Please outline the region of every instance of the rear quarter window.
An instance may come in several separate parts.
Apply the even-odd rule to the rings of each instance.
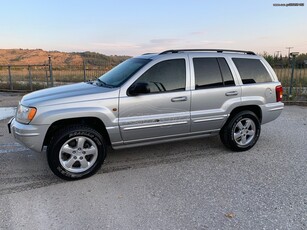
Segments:
[[[268,82],[272,82],[272,78],[263,64],[259,59],[252,59],[238,58],[234,58],[232,59],[236,66],[238,70],[242,80],[243,84],[263,83]]]

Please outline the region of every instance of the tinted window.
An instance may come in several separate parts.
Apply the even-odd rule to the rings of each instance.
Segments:
[[[141,76],[136,82],[144,82],[149,83],[150,93],[156,93],[168,91],[176,91],[185,90],[186,80],[186,70],[185,59],[175,59],[171,60],[163,61],[157,64],[152,67]]]
[[[257,59],[249,59],[237,58],[233,58],[233,60],[238,70],[242,80],[243,84],[260,83],[267,82],[271,82],[272,80],[269,74],[266,69],[263,65],[261,61]]]
[[[195,88],[198,89],[218,87],[221,87],[225,85],[234,85],[234,82],[229,68],[224,58],[194,58],[193,61],[194,65],[195,81]]]
[[[218,61],[224,83],[225,86],[233,86],[235,85],[232,74],[226,61],[224,58],[218,58]]]

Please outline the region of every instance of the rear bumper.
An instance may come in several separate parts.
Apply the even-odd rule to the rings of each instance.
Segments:
[[[41,152],[45,135],[48,129],[48,125],[32,125],[28,124],[28,125],[17,122],[15,118],[13,118],[9,121],[8,125],[8,129],[16,141],[29,148],[37,152]]]
[[[284,108],[284,103],[280,102],[275,102],[277,103],[272,103],[266,104],[262,106],[261,105],[262,113],[262,124],[264,124],[274,120],[278,117],[279,117],[281,113]]]

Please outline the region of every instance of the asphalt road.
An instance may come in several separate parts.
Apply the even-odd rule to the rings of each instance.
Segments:
[[[0,121],[0,229],[148,229],[307,229],[307,107],[288,106],[277,120],[263,126],[260,138],[256,146],[248,152],[233,153],[223,147],[218,137],[136,148],[116,151],[110,150],[105,163],[97,175],[84,180],[72,182],[62,181],[52,174],[48,167],[44,153],[35,153],[19,145],[8,135],[6,125],[7,120]]]

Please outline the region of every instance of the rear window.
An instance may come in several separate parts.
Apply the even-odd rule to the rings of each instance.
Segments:
[[[262,83],[268,82],[272,82],[270,75],[260,60],[258,59],[233,58],[232,60],[233,60],[238,70],[242,80],[243,84]]]

